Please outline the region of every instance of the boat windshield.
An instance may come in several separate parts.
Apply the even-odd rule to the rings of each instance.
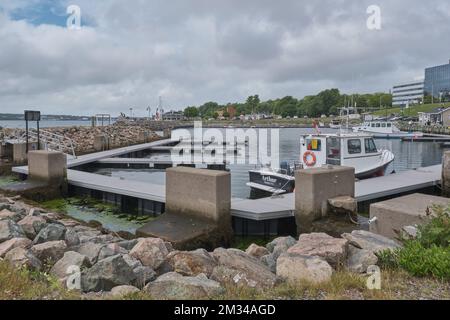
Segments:
[[[333,137],[329,137],[331,138],[327,138],[327,164],[334,165],[340,165],[341,163],[341,148],[340,139]]]

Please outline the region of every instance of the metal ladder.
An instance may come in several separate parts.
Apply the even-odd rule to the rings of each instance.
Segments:
[[[77,157],[75,151],[75,144],[73,140],[65,136],[56,134],[51,132],[40,129],[39,132],[40,143],[45,150],[56,151],[64,153],[76,159]],[[34,129],[29,129],[28,137],[30,141],[36,141],[37,143],[38,138],[38,134],[37,130],[33,128]],[[24,133],[21,140],[26,140],[26,133]]]

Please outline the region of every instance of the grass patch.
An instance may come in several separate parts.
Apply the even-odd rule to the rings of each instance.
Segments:
[[[79,295],[74,292],[70,292],[62,288],[58,281],[44,273],[30,271],[26,269],[17,269],[9,265],[9,263],[5,261],[0,261],[0,300],[44,300],[78,299]]]

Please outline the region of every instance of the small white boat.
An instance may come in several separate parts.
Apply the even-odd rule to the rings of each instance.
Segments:
[[[329,125],[329,128],[334,129],[341,129],[342,125],[341,126],[341,121],[339,120],[334,119],[334,121],[333,119]]]
[[[368,121],[364,122],[361,126],[353,127],[353,131],[355,132],[372,134],[374,138],[396,139],[407,138],[411,138],[422,137],[424,133],[418,132],[409,132],[401,131],[393,122],[389,121],[378,121],[374,120],[372,121]]]
[[[391,151],[383,149],[378,149],[372,136],[368,134],[357,133],[322,134],[318,134],[301,136],[300,141],[300,160],[291,165],[286,162],[281,163],[280,169],[274,169],[265,167],[249,171],[249,176],[250,180],[246,185],[252,188],[252,193],[260,195],[289,193],[294,191],[295,185],[295,179],[294,174],[297,169],[307,169],[321,167],[324,165],[336,165],[354,167],[356,178],[363,179],[385,175],[388,165],[394,161],[394,155]]]

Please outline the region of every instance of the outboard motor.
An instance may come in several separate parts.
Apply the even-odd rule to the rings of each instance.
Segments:
[[[289,163],[286,161],[282,161],[280,164],[280,168],[282,172],[283,173],[287,175],[290,175],[291,174],[290,170],[291,171]]]

